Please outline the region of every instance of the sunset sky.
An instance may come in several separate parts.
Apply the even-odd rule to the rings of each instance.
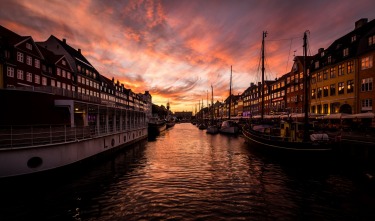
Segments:
[[[260,81],[260,56],[262,32],[267,30],[266,47],[266,79],[273,79],[290,71],[294,55],[302,55],[302,39],[304,31],[309,30],[310,55],[316,54],[319,48],[326,48],[336,39],[353,30],[355,21],[362,18],[375,19],[375,0],[314,0],[309,1],[289,0],[193,0],[143,0],[135,1],[113,0],[108,1],[96,0],[69,1],[63,0],[0,0],[0,24],[22,36],[32,36],[35,41],[45,41],[51,34],[60,39],[65,38],[72,47],[81,49],[82,53],[101,74],[109,78],[115,78],[137,93],[149,90],[153,98],[153,103],[165,106],[169,99],[172,111],[194,111],[199,101],[203,99],[206,107],[207,90],[211,95],[211,83],[214,89],[214,100],[223,101],[229,94],[230,67],[233,66],[233,94],[241,93],[253,82]]]

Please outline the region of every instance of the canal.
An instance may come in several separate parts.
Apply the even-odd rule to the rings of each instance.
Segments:
[[[19,179],[0,181],[0,220],[182,220],[375,220],[375,196],[374,185],[360,173],[354,172],[344,164],[316,162],[313,166],[311,162],[307,165],[283,162],[266,157],[249,149],[241,136],[211,135],[189,123],[178,124],[159,135],[156,139],[139,143],[114,154],[68,169],[41,176],[35,176]]]

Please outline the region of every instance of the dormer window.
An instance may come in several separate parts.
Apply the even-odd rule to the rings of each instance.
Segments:
[[[356,35],[355,35],[351,37],[351,41],[352,43],[356,41]]]
[[[322,56],[320,57],[324,57],[325,54],[323,50],[320,55]]]
[[[315,63],[315,67],[316,69],[319,68],[319,61],[316,61]]]
[[[349,55],[349,49],[347,48],[346,47],[343,51],[343,56],[345,57]]]
[[[26,48],[30,50],[32,50],[32,45],[30,43],[26,43]]]
[[[370,47],[371,46],[375,44],[375,35],[372,36],[371,35],[368,39],[368,43]]]
[[[332,57],[330,55],[327,60],[328,62],[329,65],[332,61]]]
[[[66,65],[66,61],[64,60],[62,60],[62,65]]]

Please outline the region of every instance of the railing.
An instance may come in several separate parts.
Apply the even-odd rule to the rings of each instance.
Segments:
[[[70,142],[85,139],[94,138],[100,136],[107,135],[119,132],[124,132],[129,131],[130,127],[123,126],[122,131],[120,127],[116,127],[117,131],[113,131],[113,125],[112,130],[108,130],[107,126],[100,126],[98,129],[96,126],[78,127],[71,127],[64,125],[43,125],[37,126],[0,126],[0,148],[25,147],[41,145],[45,145]],[[141,124],[131,129],[141,129],[147,127]]]

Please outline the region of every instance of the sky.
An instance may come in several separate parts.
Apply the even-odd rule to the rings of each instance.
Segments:
[[[32,36],[34,41],[46,41],[51,34],[60,39],[66,38],[68,44],[77,49],[81,49],[83,54],[101,75],[118,80],[128,88],[137,93],[151,92],[153,104],[166,106],[169,101],[172,111],[195,111],[202,100],[205,107],[211,102],[211,84],[213,88],[214,101],[224,101],[229,95],[229,85],[232,65],[232,94],[240,94],[253,83],[261,80],[260,64],[262,33],[267,30],[265,42],[265,79],[272,80],[289,72],[293,63],[293,57],[302,55],[302,40],[304,31],[308,31],[309,55],[315,55],[319,48],[326,48],[336,39],[354,30],[354,22],[362,18],[375,19],[375,0],[369,0],[231,0],[140,0],[136,1],[114,0],[70,0],[0,0],[0,24],[22,36]]]

